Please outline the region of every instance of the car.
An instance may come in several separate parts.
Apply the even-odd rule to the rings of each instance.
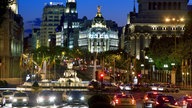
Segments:
[[[116,84],[108,82],[103,82],[101,85],[101,90],[103,91],[110,92],[108,91],[116,92],[120,91],[120,89]]]
[[[101,90],[101,83],[99,81],[93,80],[88,84],[87,89],[90,91],[96,91]]]
[[[159,86],[161,85],[159,84],[153,83],[148,86],[150,87],[152,91],[157,91]]]
[[[7,90],[2,92],[3,101],[3,105],[7,104],[8,103],[12,103],[14,92],[12,91]]]
[[[151,92],[146,92],[143,99],[143,108],[153,108],[155,105],[155,100],[158,95],[163,95],[163,93],[154,91],[149,91]]]
[[[123,92],[123,90],[127,91],[131,91],[133,87],[132,88],[132,84],[123,84],[119,86],[120,90],[122,90]]]
[[[113,99],[115,106],[129,106],[136,107],[136,101],[131,93],[127,93],[121,92],[123,93],[116,93],[114,96],[114,101]]]
[[[161,85],[158,87],[158,91],[167,92],[174,92],[178,93],[180,90],[177,86],[169,84],[164,84],[166,85]]]
[[[192,96],[187,95],[185,96],[181,96],[180,99],[179,97],[177,101],[179,106],[182,108],[192,108]]]
[[[86,104],[85,97],[82,91],[77,91],[73,90],[75,91],[68,91],[66,94],[66,100],[67,104]]]
[[[4,104],[3,97],[1,93],[0,95],[0,105],[3,106]]]
[[[155,108],[174,108],[178,107],[178,103],[177,102],[174,98],[173,96],[167,95],[158,95],[155,100]]]
[[[38,94],[37,99],[36,100],[38,105],[55,105],[56,103],[57,97],[56,99],[57,96],[55,92],[47,90],[44,90],[39,93]]]
[[[15,92],[13,96],[12,106],[16,106],[20,105],[18,106],[23,105],[21,106],[25,105],[24,106],[28,105],[29,101],[29,97],[27,93],[23,92]]]

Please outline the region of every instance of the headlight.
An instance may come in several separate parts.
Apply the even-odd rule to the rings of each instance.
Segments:
[[[17,99],[13,99],[13,102],[17,102]]]
[[[11,100],[14,98],[11,96],[8,98]]]
[[[83,100],[85,99],[83,95],[80,99]]]
[[[24,100],[23,98],[23,102],[26,102],[27,101],[26,97]]]
[[[51,96],[49,99],[50,102],[54,102],[56,98],[54,97],[56,96]]]
[[[73,99],[70,95],[68,98],[69,102],[70,101]]]
[[[39,97],[38,96],[37,101],[41,103],[42,101],[43,103],[44,99],[43,97]]]

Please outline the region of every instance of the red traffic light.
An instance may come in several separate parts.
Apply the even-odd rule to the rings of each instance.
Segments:
[[[100,75],[100,82],[104,82],[103,81],[104,74],[102,72]]]
[[[138,74],[138,77],[141,78],[143,76],[140,74]]]

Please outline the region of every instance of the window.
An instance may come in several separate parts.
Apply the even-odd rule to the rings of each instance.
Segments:
[[[158,10],[161,10],[162,8],[162,6],[161,2],[158,2]]]
[[[173,9],[176,10],[177,8],[177,3],[175,1],[173,4]]]
[[[171,10],[172,8],[172,3],[170,1],[168,4],[168,9]]]
[[[155,2],[153,2],[153,10],[156,10],[157,8],[157,3]]]
[[[181,2],[179,2],[178,5],[178,10],[181,10]]]
[[[152,9],[152,4],[153,3],[149,2],[148,7],[149,11],[150,10]]]
[[[165,2],[163,2],[163,10],[166,10],[167,8],[167,3]]]

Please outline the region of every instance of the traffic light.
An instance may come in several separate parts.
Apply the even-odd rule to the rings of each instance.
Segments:
[[[102,72],[100,75],[100,82],[104,82],[103,81],[104,74]]]
[[[138,74],[138,78],[141,78],[143,76],[140,74]]]

